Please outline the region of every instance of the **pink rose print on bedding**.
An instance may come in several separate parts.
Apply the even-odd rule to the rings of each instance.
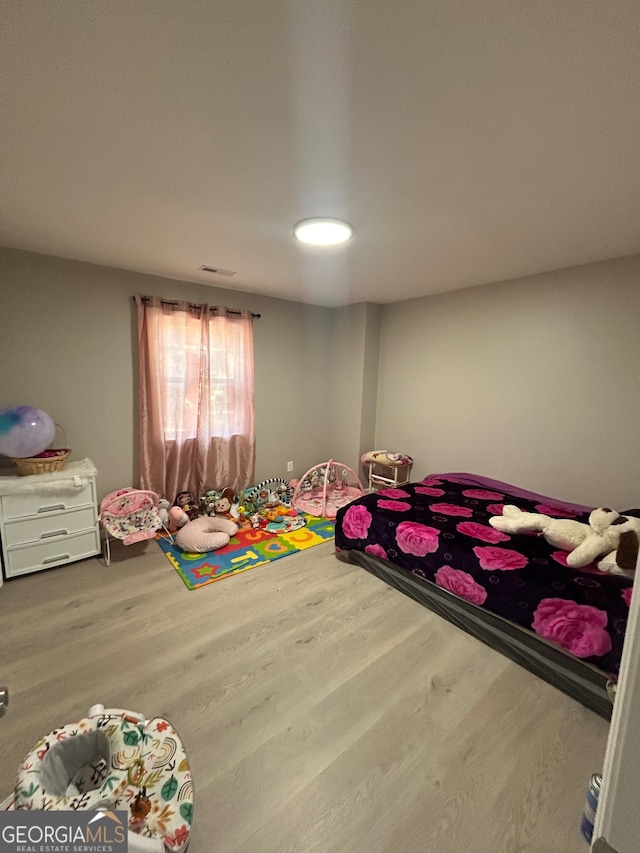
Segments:
[[[510,571],[520,569],[527,565],[528,561],[525,556],[514,551],[492,546],[477,546],[472,549],[479,560],[481,568],[490,571]]]
[[[496,503],[494,504],[490,504],[486,506],[487,511],[493,515],[503,515],[504,503]]]
[[[509,535],[490,527],[471,521],[459,522],[456,527],[457,531],[465,535],[490,543],[504,542],[511,540]]]
[[[556,562],[563,566],[568,568],[567,557],[569,552],[559,550],[555,551],[551,554],[552,559]]]
[[[443,503],[431,504],[429,508],[433,513],[447,515],[469,517],[473,516],[473,511],[469,508],[453,504]]]
[[[633,587],[628,587],[622,591],[621,595],[625,603],[630,607]]]
[[[411,509],[411,505],[409,503],[401,501],[383,500],[378,500],[377,505],[380,508],[399,511],[406,511]]]
[[[390,488],[382,490],[378,493],[379,496],[391,498],[408,498],[411,496],[407,492],[401,489],[393,488]]]
[[[491,491],[480,489],[473,489],[471,490],[465,490],[461,493],[466,497],[484,500],[494,500],[499,501],[504,499],[504,495]]]
[[[430,496],[437,497],[444,495],[445,491],[442,489],[437,488],[428,486],[416,486],[414,492]]]
[[[580,605],[576,601],[554,598],[548,598],[541,601],[535,612],[532,627],[536,633],[556,643],[579,658],[600,657],[612,650],[611,637],[605,629],[608,619],[606,612],[589,605]]]
[[[567,568],[569,568],[567,561],[568,552],[566,551],[559,550],[552,553],[551,556],[554,561]],[[604,574],[597,567],[596,563],[592,563],[579,569],[572,569],[572,571],[581,573],[601,575]]]
[[[548,505],[542,503],[535,505],[535,509],[538,513],[555,517],[562,517],[573,518],[581,513],[580,511]]]
[[[358,505],[349,507],[344,516],[342,528],[345,535],[351,539],[361,539],[366,538],[372,519],[371,513],[364,506]]]
[[[482,605],[486,599],[488,594],[485,588],[475,581],[471,575],[461,570],[457,570],[447,566],[442,566],[435,574],[435,581],[437,585],[477,605]]]
[[[434,528],[415,522],[406,521],[400,523],[396,529],[396,541],[399,547],[404,553],[422,557],[429,553],[437,551],[439,544],[438,538],[440,531]]]
[[[387,554],[384,548],[378,544],[373,544],[365,546],[365,553],[369,554],[369,555],[385,559],[387,558]]]

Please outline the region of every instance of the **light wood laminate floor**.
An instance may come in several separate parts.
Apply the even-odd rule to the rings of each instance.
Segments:
[[[609,725],[582,706],[357,567],[336,560],[331,542],[190,592],[153,541],[127,548],[117,543],[110,568],[94,559],[11,581],[0,588],[0,682],[10,685],[11,710],[0,722],[0,798],[11,792],[18,764],[36,740],[56,726],[81,718],[94,702],[168,716],[186,743],[196,787],[195,825],[189,853],[481,853],[588,853],[579,826],[589,776],[601,768]]]

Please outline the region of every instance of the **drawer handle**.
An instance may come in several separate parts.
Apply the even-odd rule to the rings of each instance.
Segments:
[[[49,512],[66,509],[65,504],[59,504],[55,505],[41,507],[38,509],[38,513],[42,513]]]
[[[64,554],[66,555],[55,556],[57,557],[51,557],[44,560],[43,561],[43,565],[61,560],[67,559],[71,559],[69,554]]]
[[[46,532],[41,535],[40,539],[44,539],[61,535],[68,535],[68,530],[64,529],[61,529],[56,531]]]

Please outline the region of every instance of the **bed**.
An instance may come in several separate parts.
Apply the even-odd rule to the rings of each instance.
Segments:
[[[594,564],[581,569],[568,568],[565,553],[552,548],[539,534],[505,534],[488,525],[491,515],[501,515],[504,504],[514,504],[522,510],[587,522],[590,507],[560,501],[477,475],[461,473],[431,474],[425,480],[365,495],[339,510],[336,520],[335,540],[338,556],[360,566],[541,677],[607,719],[612,714],[611,684],[615,684],[620,664],[633,580],[626,576],[601,572]],[[627,515],[640,516],[640,510],[624,510]]]

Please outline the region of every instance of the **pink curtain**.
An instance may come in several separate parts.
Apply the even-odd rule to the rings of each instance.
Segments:
[[[139,398],[141,487],[152,490],[172,501],[180,490],[190,490],[198,496],[210,488],[220,489],[230,486],[237,492],[253,484],[255,469],[253,324],[250,312],[230,313],[223,307],[164,301],[157,297],[137,297],[139,356]]]

